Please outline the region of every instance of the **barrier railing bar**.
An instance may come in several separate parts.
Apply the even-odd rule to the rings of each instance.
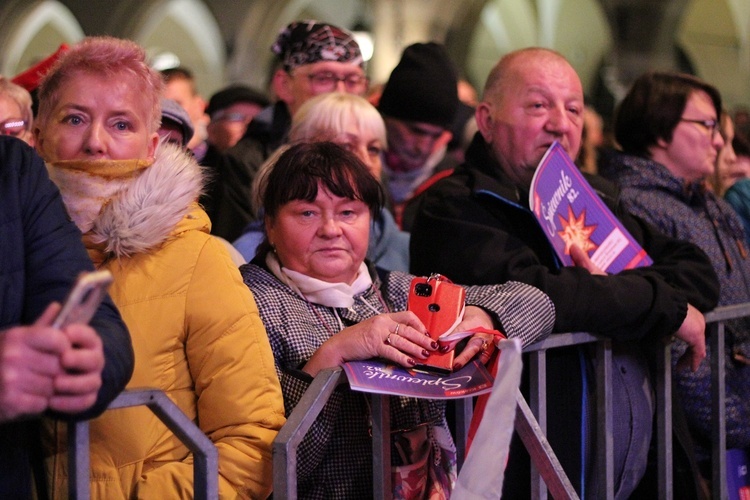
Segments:
[[[530,408],[536,420],[542,434],[546,436],[547,432],[546,384],[546,350],[533,351],[529,355],[529,382],[530,386],[529,403]],[[540,473],[532,460],[531,465],[531,496],[532,500],[541,500],[547,498],[547,488],[544,482],[541,478]]]
[[[88,420],[68,424],[68,494],[69,498],[77,500],[90,500],[89,470],[90,461],[89,438],[89,421]]]
[[[712,497],[722,499],[727,498],[726,469],[726,377],[725,352],[725,321],[750,316],[750,303],[743,303],[719,307],[703,315],[707,324],[707,335],[711,353],[710,361],[711,366],[712,414]]]
[[[656,370],[656,409],[657,431],[657,460],[658,496],[660,500],[673,500],[673,450],[672,409],[671,345],[670,340],[665,340],[663,348],[657,351]]]
[[[464,463],[468,442],[468,433],[473,414],[473,398],[463,398],[455,400],[456,444],[457,458],[456,456],[458,470],[460,470]]]
[[[322,410],[343,374],[342,367],[322,370],[315,378],[287,419],[273,443],[273,468],[274,498],[285,500],[292,500],[296,498],[297,488],[297,447]]]
[[[727,499],[726,468],[726,397],[725,332],[725,321],[750,316],[750,303],[743,303],[734,305],[718,307],[704,315],[707,325],[708,340],[711,352],[712,426],[712,498]]]
[[[390,397],[386,395],[372,394],[373,468],[373,498],[378,499],[386,500],[391,498],[393,493],[391,485],[391,457],[390,434]],[[382,478],[379,482],[376,478]]]
[[[600,464],[597,468],[599,492],[598,490],[598,498],[610,500],[614,498],[614,463],[613,436],[612,371],[612,357],[611,340],[602,338],[596,345],[597,359],[597,379],[607,381],[603,384],[596,383],[597,403],[597,464]]]
[[[516,397],[517,404],[515,424],[515,429],[529,453],[536,468],[546,484],[548,489],[555,499],[579,499],[576,491],[562,468],[546,438],[520,391],[518,391]]]
[[[525,353],[552,349],[560,347],[567,347],[581,344],[599,342],[602,337],[583,332],[575,332],[571,333],[558,333],[550,335],[545,339],[526,346],[523,351]]]
[[[599,374],[597,378],[611,381],[611,342],[604,338],[584,332],[573,332],[551,335],[543,340],[525,347],[524,353],[529,353],[530,377],[530,407],[539,424],[541,430],[546,437],[546,350],[551,349],[589,343],[604,343],[608,345],[599,355],[607,357],[607,361],[603,364],[597,364],[606,375]],[[603,447],[598,447],[600,454],[598,463],[604,465],[596,470],[601,476],[598,481],[601,488],[607,488],[607,493],[600,498],[612,498],[614,494],[614,481],[612,431],[611,389],[608,384],[597,384],[597,416],[597,443],[604,443]],[[531,486],[532,500],[547,498],[547,487],[532,462]],[[607,427],[606,415],[609,415],[609,427]],[[604,353],[609,350],[609,354]]]
[[[712,497],[718,499],[727,499],[726,464],[726,425],[725,388],[726,384],[725,377],[725,351],[724,322],[709,325],[709,338],[711,354],[712,421]]]
[[[717,307],[717,308],[705,314],[704,317],[707,324],[712,323],[716,323],[727,320],[750,316],[750,302],[734,305]]]
[[[194,498],[202,500],[214,499],[218,497],[218,453],[214,444],[193,421],[186,416],[179,407],[160,390],[149,389],[125,390],[107,406],[109,410],[145,405],[187,446],[194,456]],[[82,460],[72,466],[76,474],[75,482],[79,488],[71,498],[78,499],[89,498],[89,466],[88,453],[77,453],[73,453],[76,460]],[[88,434],[88,430],[83,430],[82,422],[69,424],[68,428],[77,427],[71,431],[76,436],[74,448],[88,448],[88,435],[83,443],[82,431]]]
[[[296,476],[296,449],[334,390],[343,372],[341,368],[322,370],[314,380],[292,412],[274,441],[273,447],[274,459],[274,497],[281,499],[296,498],[297,485]],[[539,475],[556,498],[578,498],[575,490],[565,474],[532,412],[519,392],[519,397],[523,404],[517,408],[516,428],[532,458],[533,465],[540,471]],[[373,497],[378,498],[390,498],[392,489],[390,474],[390,444],[388,396],[373,395]],[[526,348],[524,352],[540,352],[534,355],[544,357],[544,350],[553,348],[602,341],[599,337],[582,332],[553,335]],[[463,400],[464,427],[468,427],[471,418],[472,406],[471,398]],[[538,402],[536,406],[545,409],[545,399],[538,394],[545,394],[546,380],[541,376],[543,392],[532,391]],[[546,420],[546,411],[540,414]],[[549,484],[554,482],[554,490]]]

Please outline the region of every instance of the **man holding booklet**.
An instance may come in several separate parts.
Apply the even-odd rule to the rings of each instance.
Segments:
[[[555,332],[586,331],[611,337],[614,341],[613,372],[615,497],[626,498],[634,491],[644,473],[651,432],[654,405],[645,357],[640,348],[673,334],[690,344],[683,363],[695,370],[705,356],[704,319],[701,313],[716,306],[719,285],[710,263],[703,252],[691,244],[662,236],[641,220],[629,215],[619,204],[615,187],[600,178],[588,177],[594,189],[653,260],[653,265],[606,276],[578,246],[571,249],[574,266],[561,267],[552,247],[528,205],[529,186],[539,161],[556,140],[571,158],[577,157],[581,143],[584,103],[582,85],[573,67],[559,54],[548,49],[530,48],[505,55],[490,73],[476,115],[479,131],[466,153],[466,163],[428,190],[419,208],[412,232],[411,249],[412,273],[440,272],[462,283],[485,284],[515,280],[534,285],[549,295],[556,306]],[[569,478],[581,496],[596,495],[593,431],[595,382],[587,349],[572,347],[548,352],[548,437]],[[528,497],[528,471],[518,459],[520,448],[512,448],[503,498]]]

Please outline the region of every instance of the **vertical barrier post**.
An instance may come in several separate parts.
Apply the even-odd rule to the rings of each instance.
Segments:
[[[376,499],[390,499],[392,495],[391,474],[390,420],[390,397],[386,395],[372,394],[372,416],[373,434],[372,438],[373,448],[373,497]]]
[[[90,496],[89,477],[90,456],[89,449],[89,423],[87,420],[68,424],[68,493],[70,500],[89,500]]]
[[[530,409],[536,419],[541,432],[546,436],[547,432],[546,384],[546,350],[540,350],[529,353],[530,403]],[[547,487],[541,477],[540,472],[532,461],[531,466],[531,496],[532,500],[543,500],[547,498]]]
[[[659,500],[672,500],[673,496],[673,442],[672,419],[672,384],[671,361],[671,340],[666,339],[662,349],[657,350],[656,377],[656,407],[657,429],[658,491]]]
[[[473,414],[473,398],[469,397],[455,400],[456,441],[457,459],[457,469],[460,470],[464,463],[468,444],[468,432]]]
[[[712,417],[712,490],[713,498],[720,499],[727,499],[726,468],[726,442],[725,373],[725,356],[724,321],[710,324],[708,338],[710,343],[711,357]]]
[[[596,383],[597,401],[597,449],[596,454],[599,491],[596,493],[598,498],[610,500],[614,498],[613,439],[612,374],[612,357],[611,340],[603,339],[596,344],[597,360],[597,381],[606,383]]]

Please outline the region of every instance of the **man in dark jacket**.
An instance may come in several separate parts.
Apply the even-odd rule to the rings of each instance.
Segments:
[[[89,325],[75,324],[59,330],[50,326],[56,309],[47,307],[53,302],[63,302],[79,273],[94,269],[81,242],[81,234],[65,212],[60,194],[49,178],[43,162],[30,147],[15,138],[0,137],[0,285],[0,498],[32,498],[32,466],[39,495],[43,495],[38,417],[45,415],[68,420],[88,419],[99,415],[125,386],[132,374],[134,359],[129,335],[118,311],[107,296]]]
[[[690,344],[685,360],[694,370],[705,356],[704,319],[701,313],[717,305],[718,282],[706,255],[693,245],[665,237],[621,208],[614,187],[601,179],[589,178],[594,188],[654,260],[653,266],[625,271],[615,276],[605,276],[579,248],[572,251],[576,267],[560,268],[552,248],[528,207],[528,190],[534,171],[548,147],[557,140],[574,159],[581,145],[583,104],[582,84],[575,71],[560,54],[546,49],[526,49],[506,55],[491,71],[476,116],[479,131],[466,154],[466,163],[426,192],[411,232],[411,270],[419,275],[438,271],[461,283],[484,284],[516,280],[536,286],[549,295],[556,307],[555,332],[587,331],[612,337],[614,342],[613,373],[616,498],[628,497],[644,473],[651,434],[652,399],[645,360],[636,341],[643,339],[654,342],[673,333]],[[582,408],[581,401],[592,401],[594,382],[588,379],[589,359],[583,349],[569,348],[549,352],[548,409],[550,416],[549,439],[578,492],[596,496],[596,485],[586,477],[593,480],[591,404]],[[529,476],[514,480],[512,472],[506,476],[504,498],[522,494]],[[586,453],[580,454],[582,438],[588,447]]]

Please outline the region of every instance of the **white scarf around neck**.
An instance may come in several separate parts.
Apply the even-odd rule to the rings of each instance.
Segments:
[[[372,280],[365,262],[361,263],[357,277],[351,285],[344,283],[332,283],[316,279],[301,273],[282,267],[274,252],[267,252],[266,263],[270,271],[281,281],[287,285],[304,299],[312,303],[335,308],[348,308],[353,305],[355,296],[367,290],[372,284]]]

